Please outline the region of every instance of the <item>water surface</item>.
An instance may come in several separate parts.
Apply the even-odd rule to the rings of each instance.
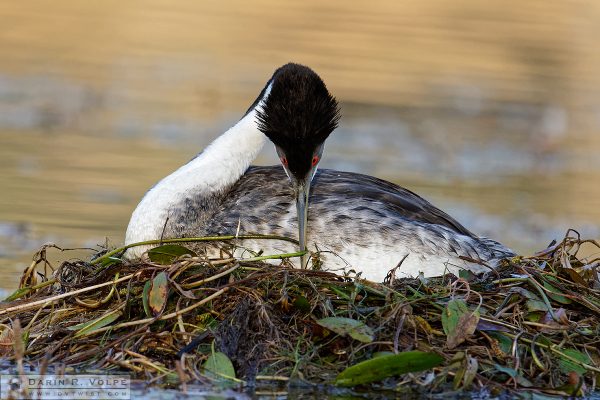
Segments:
[[[118,2],[40,1],[0,3],[0,247],[1,289],[14,288],[20,269],[29,264],[34,249],[48,240],[64,247],[92,246],[106,242],[121,245],[130,213],[149,187],[192,157],[240,117],[277,66],[289,61],[301,62],[316,69],[342,104],[343,121],[327,144],[322,166],[376,175],[415,190],[477,232],[492,237],[525,254],[540,249],[572,227],[591,238],[600,238],[600,44],[600,3],[579,1],[486,2],[437,0],[429,2],[385,1],[363,4],[339,1],[284,3],[263,0],[256,2],[207,2],[152,0],[143,4]],[[256,163],[275,164],[274,150],[268,144]]]

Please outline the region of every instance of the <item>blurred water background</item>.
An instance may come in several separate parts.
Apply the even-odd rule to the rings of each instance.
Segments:
[[[150,186],[192,157],[242,115],[277,66],[292,60],[314,67],[342,103],[342,124],[327,143],[322,166],[376,175],[415,190],[479,234],[490,236],[525,254],[544,248],[552,239],[560,239],[570,226],[591,239],[600,236],[600,2],[563,0],[499,1],[456,0],[347,2],[341,0],[284,2],[268,0],[215,2],[148,0],[143,2],[60,0],[0,1],[0,288],[11,289],[39,245],[48,241],[67,247],[121,244],[131,211]],[[267,144],[256,164],[276,164],[273,148]]]

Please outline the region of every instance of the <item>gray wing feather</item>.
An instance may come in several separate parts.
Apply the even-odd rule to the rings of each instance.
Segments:
[[[336,223],[348,218],[352,218],[351,213],[365,213],[376,219],[391,218],[443,226],[457,233],[471,237],[476,237],[456,220],[413,192],[389,182],[361,174],[322,169],[318,171],[313,181],[309,203],[309,216],[313,212],[316,216]],[[297,232],[289,226],[296,227],[295,203],[291,185],[282,168],[278,166],[251,167],[229,191],[223,194],[221,203],[206,226],[206,234],[234,234],[240,220],[242,224],[242,232],[251,232],[260,227],[271,233],[287,234],[295,237]]]

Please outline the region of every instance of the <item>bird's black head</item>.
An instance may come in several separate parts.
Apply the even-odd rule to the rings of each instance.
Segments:
[[[265,89],[270,86],[270,91],[262,106],[257,109],[258,128],[263,133],[274,143],[284,168],[296,179],[310,179],[309,174],[315,170],[320,159],[324,142],[338,124],[340,113],[337,101],[328,91],[324,83],[318,75],[308,67],[297,64],[289,63],[277,69]]]

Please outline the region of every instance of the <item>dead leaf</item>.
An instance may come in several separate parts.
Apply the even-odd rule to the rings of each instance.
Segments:
[[[462,343],[475,332],[479,319],[479,310],[470,311],[465,301],[461,299],[456,299],[448,302],[442,314],[442,324],[447,337],[447,348],[452,349]]]

